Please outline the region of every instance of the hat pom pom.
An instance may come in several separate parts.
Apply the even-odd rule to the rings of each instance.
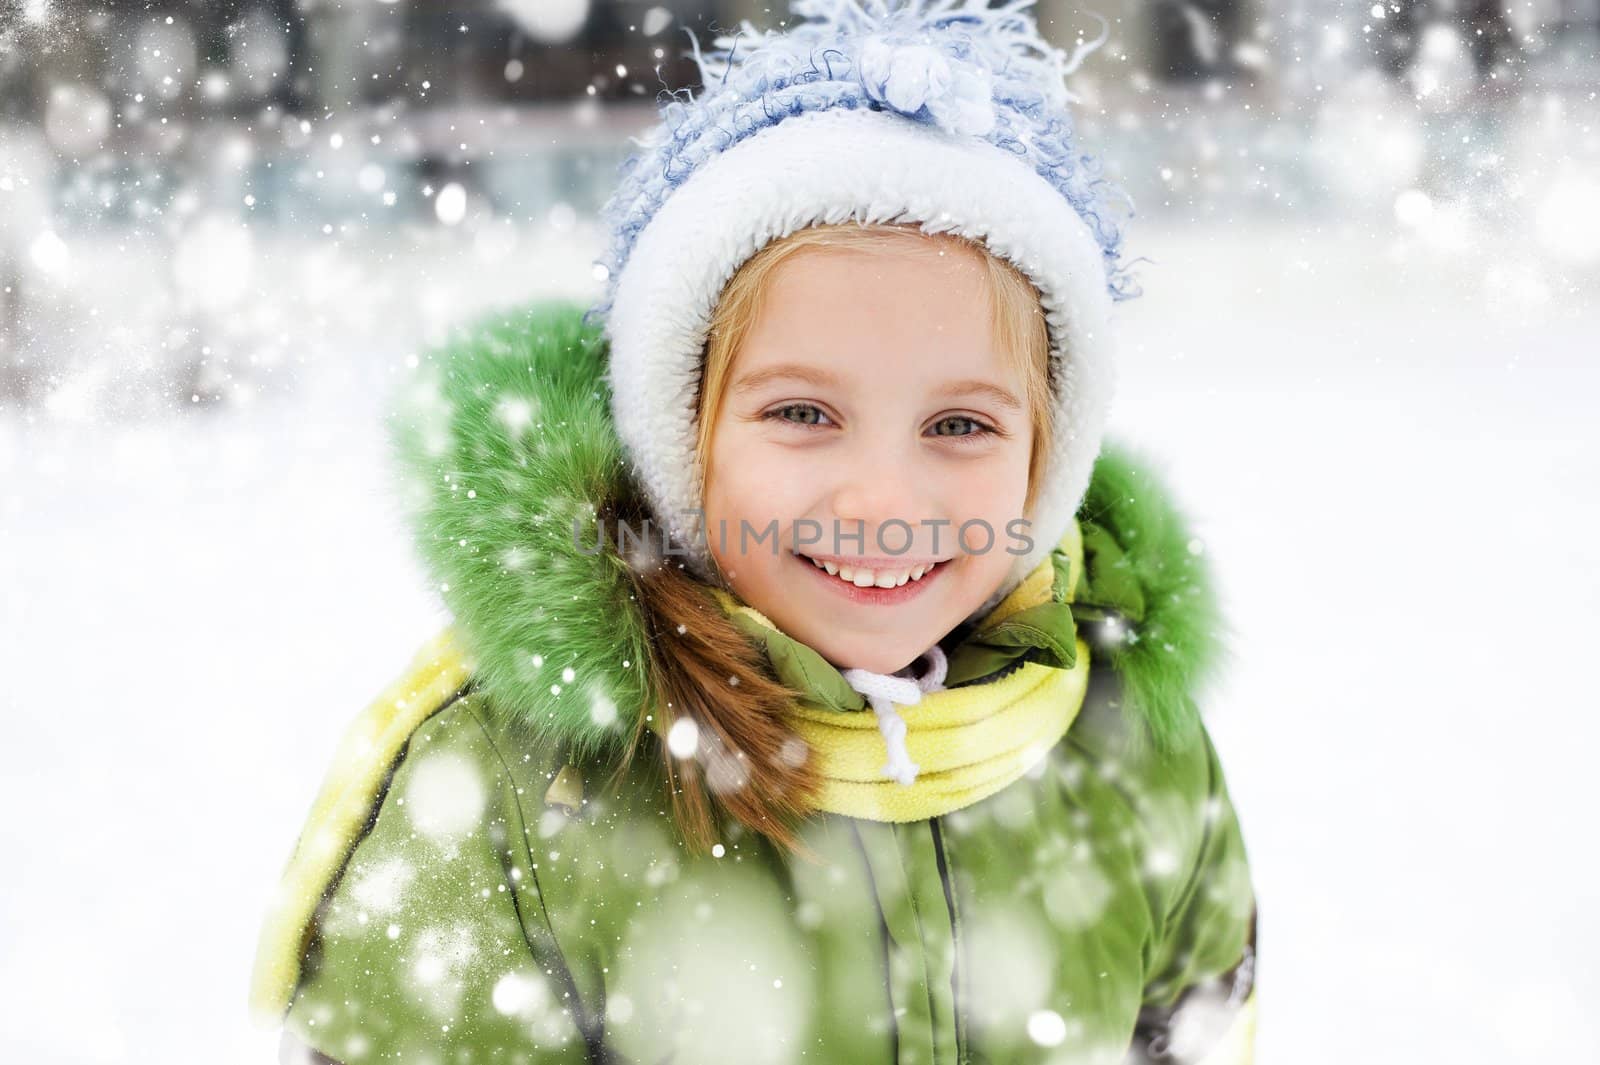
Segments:
[[[875,36],[862,43],[859,64],[861,80],[868,97],[900,113],[918,118],[925,110],[935,123],[950,133],[979,136],[989,134],[996,122],[992,80],[987,71],[961,63],[954,63],[936,47],[915,43],[897,44]]]

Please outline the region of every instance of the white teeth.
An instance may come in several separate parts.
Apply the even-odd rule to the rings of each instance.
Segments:
[[[865,568],[857,568],[804,556],[818,568],[858,587],[869,587],[892,588],[902,586],[909,581],[919,581],[938,564],[925,564],[902,569],[877,571]]]

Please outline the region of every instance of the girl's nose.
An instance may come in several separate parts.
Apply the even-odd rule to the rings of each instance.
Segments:
[[[864,541],[859,549],[864,554],[881,554],[876,538],[879,529],[889,522],[902,522],[914,532],[927,513],[922,500],[921,481],[913,467],[902,458],[894,460],[884,459],[859,465],[842,476],[832,493],[833,514],[840,521],[842,533],[854,533],[858,527],[864,532]],[[909,538],[905,528],[895,524],[884,532],[884,542],[889,548],[898,549]]]

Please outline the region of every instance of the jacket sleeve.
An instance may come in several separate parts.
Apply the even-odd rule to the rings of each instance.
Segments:
[[[472,712],[470,696],[425,722],[413,735],[348,863],[317,909],[300,977],[284,1020],[285,1035],[333,1061],[519,1061],[537,1065],[602,1060],[590,1018],[548,925],[527,844],[517,789],[493,743]]]
[[[1134,1063],[1199,1063],[1203,1065],[1249,1065],[1253,1061],[1256,1008],[1256,903],[1246,849],[1216,751],[1202,727],[1207,782],[1200,810],[1202,826],[1197,856],[1173,902],[1148,975],[1134,1040]]]

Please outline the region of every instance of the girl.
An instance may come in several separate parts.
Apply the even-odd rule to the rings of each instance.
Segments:
[[[1249,1062],[1254,1035],[1255,900],[1242,835],[1194,696],[1220,655],[1220,620],[1199,548],[1147,466],[1101,438],[1111,379],[1109,305],[1124,292],[1118,231],[1064,112],[1063,57],[1040,40],[1026,6],[796,0],[797,25],[702,66],[708,91],[689,108],[674,100],[608,206],[607,294],[592,309],[548,303],[473,330],[426,360],[391,422],[420,549],[455,619],[351,727],[292,857],[258,952],[252,1004],[284,1031],[284,1060],[492,1062]]]

